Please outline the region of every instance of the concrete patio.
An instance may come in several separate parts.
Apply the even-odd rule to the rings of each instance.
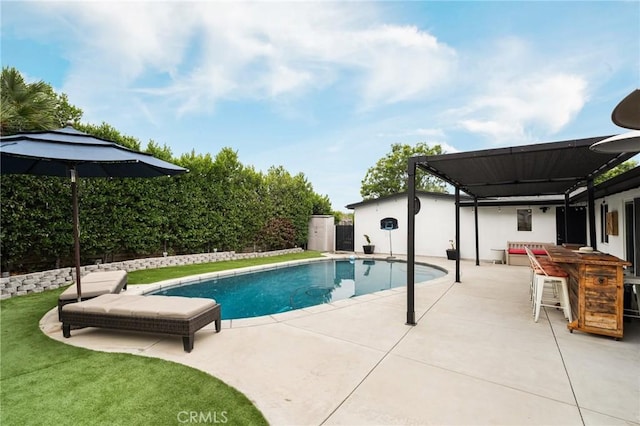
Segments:
[[[223,331],[216,335],[211,324],[197,333],[193,353],[184,353],[181,338],[95,329],[75,330],[70,339],[63,339],[55,309],[42,318],[41,329],[53,339],[96,350],[130,353],[175,361],[204,371],[239,389],[261,410],[271,425],[395,424],[612,425],[640,424],[640,320],[625,322],[624,340],[618,341],[608,337],[568,331],[562,311],[546,308],[538,323],[533,323],[528,292],[529,268],[461,261],[462,283],[454,283],[454,262],[439,258],[421,258],[416,260],[450,269],[448,276],[416,286],[416,326],[406,326],[406,288],[393,289],[337,302],[266,317],[223,321]],[[144,291],[144,286],[129,286],[129,293]],[[229,422],[233,422],[233,413],[228,413]]]

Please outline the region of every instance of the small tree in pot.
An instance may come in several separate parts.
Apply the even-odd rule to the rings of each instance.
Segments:
[[[446,250],[447,255],[447,259],[452,260],[456,260],[457,258],[457,251],[455,247],[455,244],[453,240],[449,240],[449,241],[451,248],[450,248]]]
[[[367,243],[366,245],[363,245],[363,248],[364,254],[372,254],[374,253],[375,245],[372,245],[371,242],[370,237],[366,234],[364,234],[365,239]]]

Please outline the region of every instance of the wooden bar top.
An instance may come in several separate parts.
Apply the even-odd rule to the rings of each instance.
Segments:
[[[610,265],[629,266],[631,263],[614,256],[596,251],[590,252],[581,252],[577,250],[572,250],[561,246],[553,245],[544,245],[544,248],[551,261],[562,263],[590,264],[595,265]]]

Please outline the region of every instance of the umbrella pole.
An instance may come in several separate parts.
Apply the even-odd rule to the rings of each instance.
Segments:
[[[73,229],[75,258],[76,278],[76,288],[78,301],[81,302],[81,285],[80,262],[79,224],[79,208],[78,203],[77,172],[75,166],[70,169],[71,177],[72,198],[73,206]]]

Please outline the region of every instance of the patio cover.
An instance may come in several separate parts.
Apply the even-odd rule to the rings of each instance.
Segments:
[[[408,183],[407,300],[407,324],[415,326],[414,297],[415,232],[415,216],[412,210],[413,201],[415,197],[415,174],[418,167],[446,181],[455,187],[456,201],[456,247],[460,247],[460,191],[463,191],[477,200],[495,197],[507,197],[553,195],[564,195],[567,204],[572,192],[581,187],[587,186],[589,195],[589,221],[592,244],[595,249],[595,230],[593,198],[593,179],[603,173],[631,158],[639,152],[621,153],[603,153],[590,150],[589,146],[611,136],[603,136],[589,138],[494,149],[428,156],[411,157],[408,162]],[[479,265],[478,252],[477,209],[476,210],[476,265]],[[456,282],[460,282],[459,250],[456,262]]]
[[[589,180],[631,158],[638,153],[599,153],[588,149],[593,144],[610,136],[588,138],[548,143],[420,157],[415,157],[417,167],[443,179],[468,194],[479,199],[494,197],[551,195],[567,194],[582,186],[586,186]]]

